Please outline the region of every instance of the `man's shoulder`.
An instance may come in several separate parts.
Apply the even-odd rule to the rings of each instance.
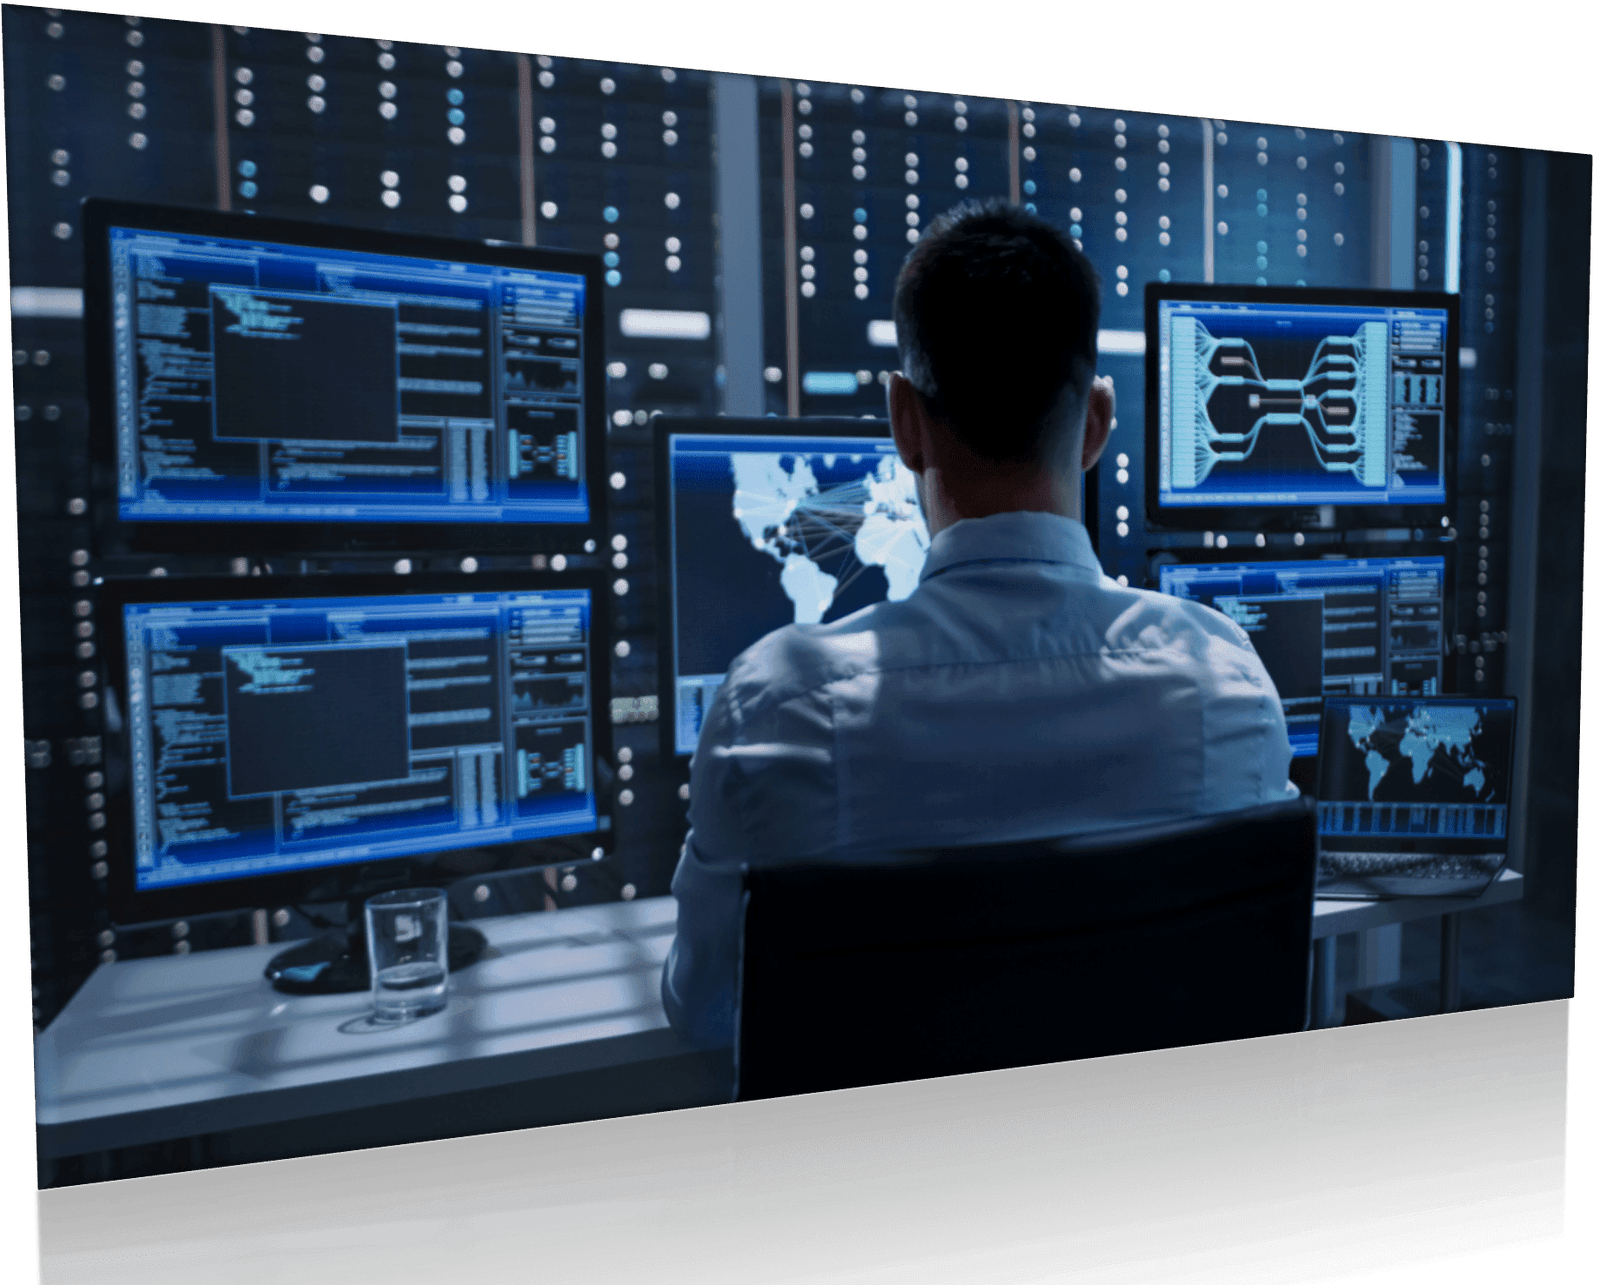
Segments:
[[[883,665],[884,629],[893,627],[905,614],[905,603],[879,602],[828,624],[788,624],[762,637],[734,659],[727,674],[728,694],[746,704],[757,698],[768,704],[786,700],[841,680],[853,678]]]
[[[1107,579],[1104,586],[1109,600],[1117,607],[1116,613],[1107,630],[1107,639],[1133,645],[1140,639],[1152,639],[1162,634],[1201,634],[1241,645],[1248,645],[1248,634],[1234,621],[1215,608],[1195,600],[1178,597],[1155,590],[1121,586]]]

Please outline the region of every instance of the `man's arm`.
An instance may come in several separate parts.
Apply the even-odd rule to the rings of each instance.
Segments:
[[[663,1001],[671,1024],[693,1042],[708,1047],[733,1042],[742,915],[742,870],[747,864],[830,851],[834,843],[836,808],[831,748],[833,733],[831,704],[822,690],[804,691],[787,700],[772,699],[780,676],[795,672],[784,646],[790,631],[779,631],[737,658],[707,711],[691,770],[690,832],[671,886],[678,903],[678,930],[663,976]]]
[[[742,879],[740,866],[711,866],[699,858],[691,831],[670,887],[678,903],[677,933],[663,971],[662,998],[669,1021],[687,1040],[700,1047],[723,1047],[733,1042],[742,905]]]

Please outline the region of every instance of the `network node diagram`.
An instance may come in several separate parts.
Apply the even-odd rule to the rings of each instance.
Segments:
[[[1192,488],[1207,479],[1218,462],[1250,460],[1263,430],[1302,430],[1324,472],[1351,474],[1364,487],[1384,488],[1387,480],[1388,328],[1381,322],[1364,322],[1354,336],[1327,335],[1317,344],[1309,368],[1299,378],[1268,378],[1249,339],[1214,336],[1198,317],[1181,315],[1172,322],[1172,479],[1175,486]],[[1209,410],[1212,399],[1221,389],[1243,389],[1254,420],[1244,432],[1228,432],[1217,429]]]
[[[1202,518],[1203,510],[1301,506],[1435,506],[1446,502],[1452,333],[1449,308],[1414,303],[1393,292],[1394,303],[1161,297],[1154,305],[1150,333],[1158,352],[1151,385],[1153,445],[1160,451],[1151,496],[1155,509]]]

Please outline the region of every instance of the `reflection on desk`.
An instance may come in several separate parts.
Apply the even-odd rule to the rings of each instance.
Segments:
[[[369,1027],[370,995],[288,996],[269,989],[261,970],[281,944],[102,965],[36,1042],[37,1104],[41,1157],[57,1157],[173,1139],[318,1121],[311,1152],[727,1101],[731,1081],[731,1055],[695,1053],[669,1029],[660,1001],[660,973],[675,930],[676,902],[663,898],[475,921],[490,941],[484,959],[453,977],[446,1011],[397,1029]],[[398,1125],[394,1106],[426,1103],[427,1125]]]

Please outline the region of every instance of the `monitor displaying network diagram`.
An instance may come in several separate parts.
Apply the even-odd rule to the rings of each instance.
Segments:
[[[1319,855],[1322,882],[1348,894],[1398,895],[1454,892],[1483,886],[1499,872],[1507,857],[1516,700],[1504,697],[1386,698],[1338,697],[1327,700],[1323,717],[1324,747],[1318,770]]]
[[[586,366],[600,357],[586,350],[586,314],[594,305],[582,266],[556,252],[502,251],[429,239],[430,254],[397,252],[404,240],[342,229],[296,232],[296,225],[265,224],[258,239],[241,217],[179,210],[142,217],[112,206],[103,215],[104,294],[91,313],[109,333],[108,421],[111,427],[117,517],[127,522],[585,524],[592,520]]]
[[[1168,565],[1159,568],[1160,591],[1212,605],[1244,628],[1279,691],[1292,750],[1297,757],[1317,754],[1323,698],[1337,695],[1434,696],[1441,693],[1445,667],[1447,565],[1444,556]]]
[[[707,710],[734,657],[766,634],[785,625],[830,622],[883,599],[902,601],[915,589],[930,542],[912,472],[901,462],[890,437],[827,434],[794,420],[794,432],[664,432],[666,549],[665,652],[671,655],[669,744],[677,755],[693,754]]]
[[[1151,476],[1152,521],[1196,510],[1339,506],[1429,507],[1446,504],[1454,391],[1451,310],[1391,291],[1385,303],[1333,302],[1281,292],[1274,299],[1241,290],[1239,298],[1153,298],[1155,468]]]
[[[146,893],[209,882],[290,874],[307,869],[605,830],[595,787],[595,719],[589,589],[125,602],[122,609],[134,892]]]

